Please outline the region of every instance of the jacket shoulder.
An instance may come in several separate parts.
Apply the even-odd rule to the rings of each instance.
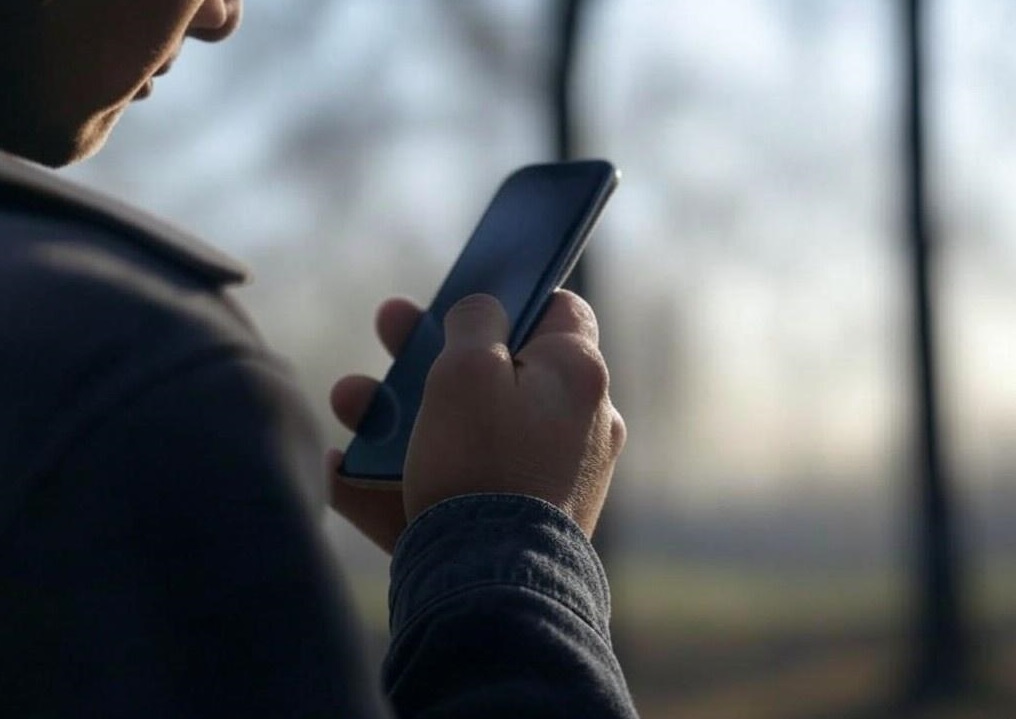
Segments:
[[[247,280],[248,272],[241,263],[169,223],[106,195],[68,181],[51,172],[14,158],[0,154],[0,208],[58,221],[68,221],[109,231],[135,245],[140,249],[199,276],[207,282],[218,285],[241,283]]]

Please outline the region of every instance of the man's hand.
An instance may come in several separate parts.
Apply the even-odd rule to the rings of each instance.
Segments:
[[[389,555],[407,524],[401,487],[395,482],[397,488],[366,488],[349,484],[338,473],[344,454],[339,449],[332,449],[328,456],[329,479],[331,490],[331,506]],[[330,399],[333,412],[342,424],[354,432],[366,411],[379,382],[372,378],[360,375],[350,375],[342,378],[333,386]],[[407,340],[422,312],[415,304],[406,299],[394,298],[386,301],[379,307],[375,320],[376,330],[386,350],[394,358]]]
[[[491,296],[475,295],[458,303],[445,316],[445,347],[432,367],[408,451],[403,482],[404,503],[409,521],[440,500],[463,494],[494,492],[525,494],[544,499],[569,514],[590,537],[599,518],[616,460],[624,444],[626,427],[608,397],[608,371],[598,347],[598,330],[594,313],[579,296],[563,291],[555,294],[543,318],[524,347],[512,358],[507,350],[508,324],[502,307]]]
[[[408,451],[401,492],[353,488],[339,480],[333,483],[333,506],[382,547],[390,551],[406,523],[436,503],[454,496],[481,493],[516,493],[542,498],[569,514],[590,537],[600,515],[617,458],[625,442],[625,424],[608,397],[608,371],[598,348],[598,329],[594,313],[584,301],[568,291],[558,291],[527,344],[512,358],[506,347],[508,328],[503,310],[494,298],[479,294],[465,299],[450,310],[445,318],[445,346],[429,373],[424,396]],[[355,427],[377,383],[364,377],[346,377],[334,386],[332,407],[345,426]],[[378,331],[390,352],[397,352],[419,314],[418,308],[398,299],[384,304],[378,314]],[[330,466],[337,467],[342,455],[333,451]]]

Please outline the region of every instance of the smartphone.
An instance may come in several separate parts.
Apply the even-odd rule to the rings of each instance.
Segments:
[[[358,484],[400,483],[411,432],[421,403],[426,377],[443,346],[443,323],[445,314],[458,300],[475,293],[491,294],[501,302],[508,316],[510,329],[508,348],[513,355],[522,347],[539,320],[553,292],[563,284],[574,267],[603,208],[618,183],[619,174],[612,164],[601,159],[524,166],[511,174],[502,183],[428,309],[423,314],[375,394],[345,454],[340,473]]]

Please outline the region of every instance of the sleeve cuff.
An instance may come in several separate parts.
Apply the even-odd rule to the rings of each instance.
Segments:
[[[610,595],[605,573],[593,547],[576,523],[550,503],[529,496],[509,494],[475,494],[444,500],[417,517],[402,535],[393,555],[389,599],[392,638],[434,604],[475,588],[494,585],[510,585],[541,594],[565,606],[591,626],[609,644]]]

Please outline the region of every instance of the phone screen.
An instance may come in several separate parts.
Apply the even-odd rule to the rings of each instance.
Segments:
[[[595,221],[616,184],[618,174],[610,163],[598,160],[526,166],[505,179],[459,257],[389,371],[348,448],[341,471],[344,476],[367,480],[399,481],[412,428],[421,402],[426,375],[443,347],[443,319],[448,310],[461,299],[477,292],[493,295],[503,304],[511,326],[508,348],[513,353],[519,350],[538,321],[553,291],[564,282],[577,261]]]

